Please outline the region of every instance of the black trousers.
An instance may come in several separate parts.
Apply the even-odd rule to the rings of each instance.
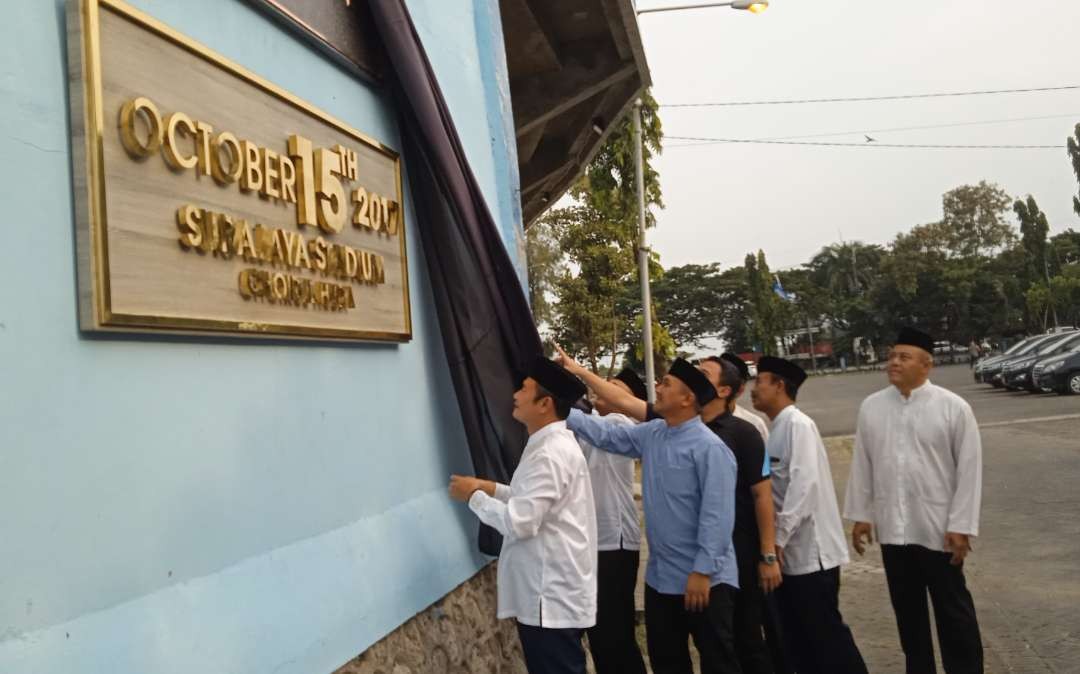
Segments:
[[[932,674],[936,672],[927,602],[928,591],[933,605],[943,665],[947,674],[983,674],[983,649],[973,599],[967,588],[962,567],[949,564],[951,554],[915,545],[881,545],[882,554],[891,601],[894,609],[902,648],[905,654],[907,674]]]
[[[598,585],[596,625],[587,631],[590,650],[597,674],[646,674],[645,664],[637,643],[635,627],[636,618],[635,593],[640,556],[639,550],[619,550],[598,552]]]
[[[549,628],[524,625],[519,622],[517,626],[527,668],[529,674],[586,674],[586,659],[582,639],[584,630],[579,628]]]
[[[737,539],[735,544],[739,570],[739,582],[740,588],[736,594],[733,617],[733,626],[735,649],[743,674],[774,674],[774,669],[769,649],[766,644],[766,636],[764,628],[765,608],[765,596],[759,585],[757,569],[760,547],[756,541],[741,541]]]
[[[843,621],[839,608],[840,571],[839,567],[801,575],[785,575],[777,593],[783,624],[785,640],[792,657],[795,670],[800,674],[867,674],[867,669],[849,628]]]
[[[650,662],[653,674],[693,674],[687,637],[692,636],[700,657],[702,674],[740,674],[740,668],[734,646],[733,623],[734,603],[737,590],[729,585],[720,584],[712,587],[707,608],[701,612],[690,612],[685,609],[684,595],[661,594],[647,585],[645,589],[647,643]]]
[[[763,626],[767,645],[774,674],[794,674],[792,659],[785,642],[777,595],[775,591],[763,597]]]

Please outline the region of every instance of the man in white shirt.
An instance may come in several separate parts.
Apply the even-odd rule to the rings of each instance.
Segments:
[[[530,437],[509,486],[458,474],[451,476],[449,491],[454,500],[465,501],[481,521],[499,531],[504,538],[498,569],[498,619],[515,618],[529,674],[585,674],[586,664],[582,640],[583,630],[595,624],[597,583],[597,522],[587,462],[573,434],[565,427],[571,404],[586,394],[585,386],[565,369],[546,358],[536,358],[515,394],[513,417],[526,426]]]
[[[772,482],[776,514],[776,547],[784,578],[777,592],[784,629],[784,637],[798,674],[866,674],[867,670],[850,630],[844,622],[838,606],[840,566],[849,561],[847,547],[826,452],[816,424],[794,405],[798,390],[808,375],[799,366],[787,360],[766,356],[759,361],[758,374],[752,394],[754,406],[773,421],[766,448],[772,462]]]
[[[909,674],[932,674],[936,671],[926,593],[932,601],[944,668],[948,674],[983,672],[983,651],[973,600],[964,580],[963,563],[978,532],[982,469],[981,442],[977,424],[969,404],[955,394],[931,383],[933,338],[921,331],[904,327],[888,357],[889,387],[865,398],[859,410],[851,475],[847,485],[844,516],[854,522],[852,545],[860,555],[876,527],[886,573],[887,582]]]
[[[744,393],[746,384],[751,378],[748,365],[741,357],[731,352],[722,353],[720,358],[732,364],[740,374],[742,383],[738,389],[733,395],[734,400],[738,400]],[[761,436],[763,441],[768,442],[769,432],[767,424],[759,415],[735,403],[733,413],[735,417],[742,419],[752,424]]]
[[[635,594],[640,557],[641,536],[638,509],[634,498],[635,462],[633,458],[600,450],[585,442],[579,441],[587,459],[596,508],[598,535],[598,584],[596,624],[587,631],[590,650],[597,674],[646,674],[645,664],[636,640],[636,617]],[[626,368],[607,383],[644,402],[647,396],[645,384],[633,370]],[[604,397],[596,397],[595,411],[610,422],[631,426],[635,425],[635,421],[617,412]]]

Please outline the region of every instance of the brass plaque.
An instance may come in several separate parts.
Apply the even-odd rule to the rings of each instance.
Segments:
[[[407,341],[411,334],[400,161],[396,152],[118,0],[70,0],[68,21],[81,327],[89,331],[157,331],[336,340]]]

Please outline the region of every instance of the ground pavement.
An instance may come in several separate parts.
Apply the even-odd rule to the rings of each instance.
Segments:
[[[966,570],[982,629],[988,674],[1080,673],[1080,398],[1008,392],[973,383],[967,366],[957,365],[935,369],[931,380],[961,395],[971,403],[981,428],[984,451],[984,482],[981,530]],[[873,674],[902,674],[904,669],[878,548],[875,544],[862,559],[852,551],[852,562],[842,570],[841,608]],[[800,407],[814,418],[827,441],[836,489],[841,500],[848,473],[857,407],[862,398],[887,384],[881,372],[811,377],[800,393]]]

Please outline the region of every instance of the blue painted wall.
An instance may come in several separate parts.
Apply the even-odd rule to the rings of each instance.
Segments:
[[[0,672],[10,673],[329,672],[466,579],[486,561],[473,551],[475,520],[445,497],[447,475],[468,469],[467,449],[445,363],[415,221],[407,222],[415,339],[406,345],[344,347],[193,340],[87,339],[77,329],[63,2],[22,0],[0,25],[0,167],[7,251],[0,266]],[[518,253],[517,175],[496,0],[409,0],[481,186],[512,254]],[[238,0],[137,0],[132,4],[389,145],[402,147],[387,96],[323,59],[284,29]]]

